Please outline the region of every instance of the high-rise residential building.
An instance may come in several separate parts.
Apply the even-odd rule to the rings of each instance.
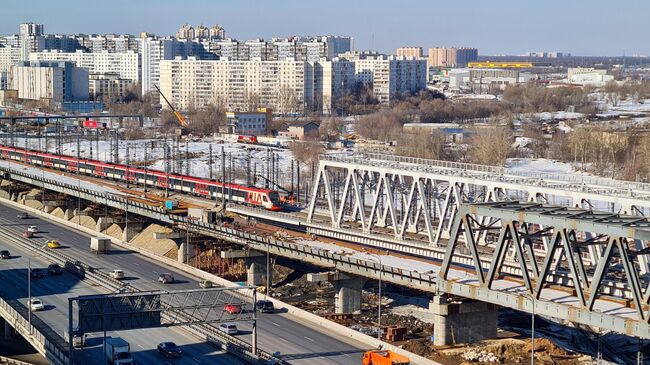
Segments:
[[[8,72],[11,66],[15,64],[20,61],[21,53],[21,49],[18,47],[0,46],[0,72]]]
[[[21,60],[25,61],[29,59],[29,54],[32,52],[39,52],[45,49],[45,41],[43,24],[29,23],[22,23],[20,26],[20,38],[21,56]]]
[[[396,49],[396,55],[399,57],[420,58],[423,57],[423,52],[422,47],[401,47]]]
[[[18,99],[41,100],[45,100],[50,103],[59,103],[73,101],[83,101],[88,100],[89,94],[88,89],[89,85],[88,78],[89,76],[87,68],[76,67],[73,62],[35,61],[28,62],[23,61],[12,67],[9,74],[9,88],[17,91]]]
[[[159,84],[160,74],[160,61],[174,59],[174,52],[176,40],[170,37],[164,38],[148,37],[138,39],[140,43],[141,69],[141,75],[142,93],[143,95],[149,92],[153,92],[157,95],[154,85]]]
[[[327,46],[327,58],[331,59],[343,53],[348,52],[354,51],[354,42],[352,37],[346,36],[325,36],[320,38],[323,39]]]
[[[120,53],[130,51],[138,52],[139,48],[138,39],[132,35],[119,35],[115,34],[93,35],[85,35],[76,35],[75,38],[78,41],[81,48],[89,52],[101,52],[106,51],[112,53]]]
[[[467,63],[478,60],[478,50],[475,48],[455,48],[435,47],[433,48],[429,48],[428,53],[428,67],[463,67],[467,65]]]
[[[313,67],[309,63],[297,61],[259,61],[198,60],[192,56],[185,60],[179,58],[172,60],[161,60],[160,65],[160,89],[178,109],[187,109],[190,105],[198,107],[210,104],[222,105],[230,110],[239,111],[249,111],[259,106],[269,107],[281,113],[292,113],[301,112],[313,102]]]
[[[105,50],[97,53],[87,53],[80,51],[68,53],[69,52],[52,51],[36,52],[30,54],[30,61],[71,61],[75,63],[77,67],[84,67],[88,69],[91,74],[117,74],[120,78],[132,80],[135,84],[140,81],[140,59],[138,54],[133,51],[128,51],[120,53],[112,53]]]
[[[192,40],[199,39],[197,40],[206,39],[224,39],[226,35],[225,29],[217,24],[214,25],[210,28],[201,24],[200,26],[194,27],[185,23],[184,25],[180,27],[176,34],[176,39]]]
[[[427,73],[427,69],[426,60],[421,59],[391,56],[376,53],[366,52],[349,52],[340,55],[338,59],[344,59],[354,63],[356,82],[371,86],[375,97],[383,104],[387,105],[396,98],[418,92],[426,87]]]

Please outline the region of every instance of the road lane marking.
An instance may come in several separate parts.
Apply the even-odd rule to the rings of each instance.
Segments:
[[[280,336],[277,336],[279,339],[284,341],[288,343],[290,342],[290,341]]]
[[[351,356],[349,354],[345,353],[343,355],[349,358],[351,358]]]
[[[304,338],[312,342],[315,342],[313,339],[307,336],[304,336]]]
[[[192,357],[192,359],[198,363],[201,363],[201,361],[195,357]]]
[[[280,325],[278,323],[271,321],[272,324],[278,327],[280,327]]]

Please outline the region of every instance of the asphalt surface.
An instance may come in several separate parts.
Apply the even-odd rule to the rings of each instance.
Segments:
[[[139,364],[245,364],[234,356],[217,350],[212,346],[196,338],[179,328],[155,328],[117,332],[107,332],[108,337],[121,337],[131,344],[131,350],[135,360]],[[31,267],[46,269],[50,262],[35,252],[29,252],[9,240],[7,234],[17,239],[23,239],[19,234],[29,225],[37,225],[43,233],[37,233],[34,239],[40,243],[52,238],[51,227],[36,219],[16,220],[17,211],[0,204],[0,249],[8,249],[13,256],[9,259],[0,260],[0,294],[5,299],[14,299],[27,304],[27,277],[28,257],[32,254]],[[32,296],[41,299],[45,306],[45,311],[32,312],[33,316],[41,320],[62,336],[68,324],[68,297],[106,293],[105,289],[88,281],[84,281],[65,271],[59,276],[46,275],[44,279],[31,279]],[[75,351],[75,361],[84,364],[104,364],[103,352],[103,333],[93,333],[88,335],[87,346],[82,350]],[[165,359],[156,352],[157,343],[170,340],[176,342],[183,350],[185,356],[175,359]]]
[[[0,225],[9,224],[15,225],[0,228],[12,230],[17,235],[29,225],[37,225],[41,232],[33,239],[44,243],[48,239],[58,239],[63,246],[60,250],[67,255],[72,256],[97,269],[107,272],[114,269],[122,269],[125,273],[126,281],[139,290],[177,290],[198,288],[198,279],[133,252],[113,245],[110,255],[97,255],[90,252],[90,236],[78,232],[70,228],[38,218],[31,218],[27,220],[17,220],[16,216],[19,211],[4,205],[0,205]],[[258,346],[271,353],[280,352],[283,358],[293,364],[357,364],[361,362],[362,356],[367,346],[351,339],[338,337],[330,333],[324,333],[322,329],[311,326],[294,319],[286,313],[259,314],[258,325]],[[177,282],[173,284],[162,284],[157,281],[158,275],[163,272],[173,272]],[[67,290],[75,290],[75,286],[70,284],[59,289],[59,296],[66,300],[63,308],[67,308],[67,297],[81,294],[76,292],[68,293]],[[237,324],[241,333],[240,337],[250,342],[251,324],[241,322]],[[173,336],[163,338],[165,332],[160,333],[161,341],[171,339],[179,344],[183,343],[177,329]],[[148,337],[152,336],[153,331],[171,331],[168,329],[141,330]],[[119,334],[126,338],[126,334],[133,333],[136,340],[140,337],[136,333],[141,331],[127,331]],[[142,346],[141,352],[151,352],[151,347]],[[50,300],[40,294],[41,299]],[[70,274],[71,280],[75,280]]]

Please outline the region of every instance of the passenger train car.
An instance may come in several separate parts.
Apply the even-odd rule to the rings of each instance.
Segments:
[[[114,164],[100,161],[84,159],[77,160],[75,157],[58,155],[30,150],[0,146],[0,158],[7,160],[19,161],[26,164],[62,170],[68,172],[78,172],[85,175],[144,185],[154,186],[163,189],[168,188],[175,191],[183,192],[216,199],[222,198],[222,189],[225,193],[226,198],[230,197],[230,200],[239,204],[263,207],[268,210],[277,211],[282,210],[278,191],[234,184],[224,184],[218,181],[177,174],[167,174],[163,171],[153,170],[119,164]]]

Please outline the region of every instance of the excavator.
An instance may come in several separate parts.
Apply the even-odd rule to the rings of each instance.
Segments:
[[[180,129],[178,130],[177,134],[183,135],[187,134],[187,131],[188,123],[185,117],[178,111],[177,111],[167,98],[165,96],[162,92],[158,86],[158,85],[154,84],[154,86],[158,92],[173,112],[174,115],[178,121],[180,125]]]

